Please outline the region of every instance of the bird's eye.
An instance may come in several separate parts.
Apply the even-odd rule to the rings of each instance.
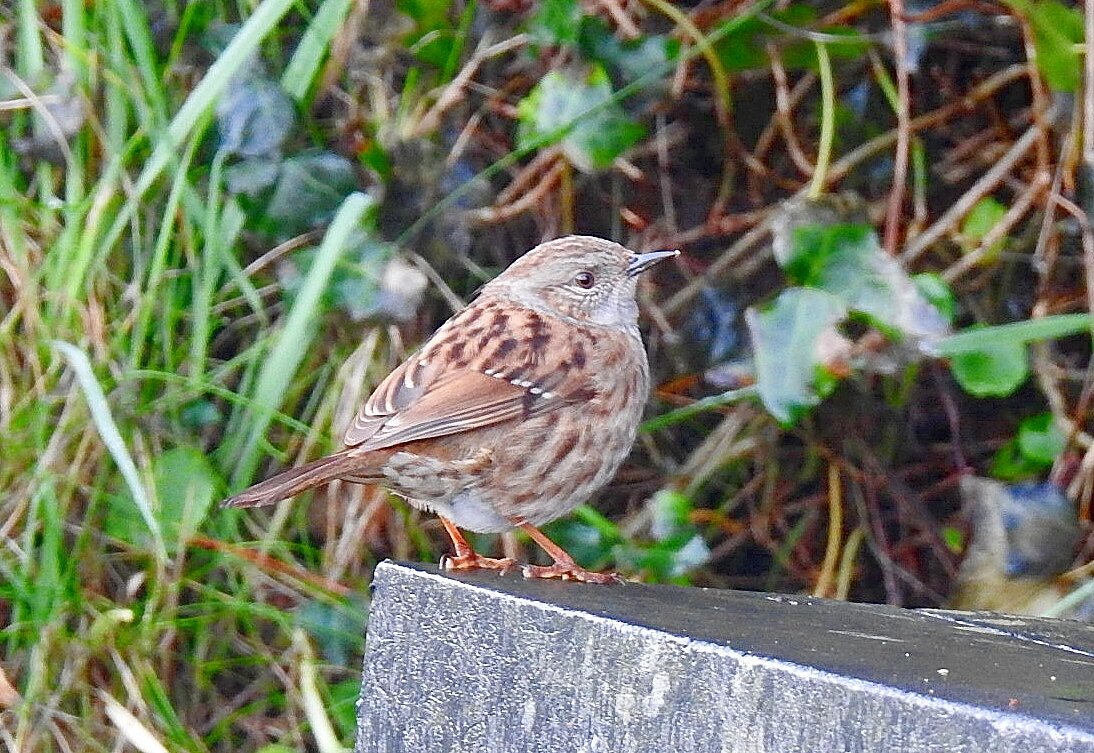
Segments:
[[[591,289],[595,283],[595,279],[593,274],[587,271],[582,271],[577,274],[574,279],[574,283],[579,287],[585,289]]]

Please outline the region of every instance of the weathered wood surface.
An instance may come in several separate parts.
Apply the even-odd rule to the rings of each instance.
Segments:
[[[535,581],[486,573],[450,577],[428,567],[383,563],[376,572],[359,711],[357,753],[457,751],[478,752],[787,751],[982,751],[1028,753],[1094,752],[1094,626],[1073,622],[850,604],[796,596],[642,585],[601,586]]]

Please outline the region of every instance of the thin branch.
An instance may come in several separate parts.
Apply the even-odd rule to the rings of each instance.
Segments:
[[[738,266],[742,258],[752,253],[767,236],[774,218],[774,213],[765,212],[765,218],[737,240],[714,261],[703,274],[687,284],[664,304],[664,310],[670,315],[689,303],[709,281]],[[945,121],[955,114],[973,109],[981,100],[991,97],[1001,88],[1028,75],[1030,70],[1026,63],[1014,65],[1000,71],[976,87],[964,96],[936,110],[913,119],[910,124],[912,132],[932,127]],[[875,138],[846,154],[833,164],[828,172],[827,180],[829,184],[838,182],[860,164],[891,147],[897,141],[897,132],[893,130]],[[806,195],[806,188],[794,194],[799,197]]]
[[[486,60],[519,48],[528,42],[529,38],[527,34],[518,34],[501,42],[478,49],[451,82],[444,88],[434,104],[411,129],[411,137],[422,137],[434,131],[439,127],[441,119],[446,112],[463,100],[465,91],[480,67]]]
[[[1018,139],[1007,153],[993,166],[930,227],[911,242],[901,256],[901,260],[906,264],[914,262],[930,247],[953,229],[983,197],[992,191],[1041,139],[1047,122],[1052,122],[1057,107],[1053,106],[1044,118],[1038,120]]]
[[[1009,231],[1024,217],[1035,202],[1040,200],[1051,181],[1045,173],[1038,173],[1029,187],[1010,207],[1003,216],[980,241],[976,248],[965,255],[943,272],[942,277],[946,282],[951,284],[957,279],[973,269],[994,252],[994,247],[1003,240]]]
[[[894,162],[893,179],[887,208],[884,237],[884,246],[889,255],[895,255],[899,238],[900,222],[907,176],[911,129],[910,124],[910,102],[907,35],[903,0],[889,0],[893,38],[895,68],[896,72],[898,100],[897,114],[897,144]]]
[[[787,75],[776,46],[769,42],[767,49],[776,95],[776,111],[772,122],[782,134],[789,156],[803,175],[808,176],[815,174],[815,168],[806,155],[794,130],[792,114],[796,102],[792,98],[788,83]],[[759,150],[760,144],[758,140],[755,155]]]
[[[1082,159],[1088,170],[1094,169],[1094,54],[1084,54],[1084,79],[1083,96]],[[1085,0],[1084,5],[1085,10],[1084,17],[1086,48],[1089,52],[1094,41],[1094,0]]]
[[[821,127],[816,165],[808,191],[809,198],[815,200],[820,197],[825,187],[828,169],[831,159],[831,153],[834,139],[835,107],[835,90],[830,60],[825,42],[814,41],[820,73],[822,110]]]

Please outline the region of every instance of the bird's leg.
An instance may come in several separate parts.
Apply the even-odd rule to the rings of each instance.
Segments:
[[[453,522],[442,516],[440,519],[454,546],[456,556],[444,556],[441,561],[441,568],[447,570],[464,570],[487,569],[497,570],[503,573],[510,571],[516,567],[515,561],[509,558],[496,559],[483,556],[475,552],[470,544]]]
[[[550,566],[524,565],[522,569],[523,575],[528,578],[558,578],[564,580],[572,579],[583,582],[601,584],[622,583],[623,579],[617,573],[601,573],[587,570],[578,565],[571,555],[561,548],[535,527],[527,523],[522,523],[518,526],[526,533],[554,560],[554,564]]]

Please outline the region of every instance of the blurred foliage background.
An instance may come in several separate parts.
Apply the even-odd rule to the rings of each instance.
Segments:
[[[1,0],[0,5],[0,475],[0,740],[7,750],[336,750],[351,743],[371,569],[382,558],[438,561],[445,548],[440,525],[378,489],[339,484],[296,504],[250,513],[217,510],[218,499],[279,468],[326,452],[372,387],[497,271],[540,240],[575,231],[610,237],[637,249],[681,248],[677,265],[663,265],[641,291],[656,390],[635,452],[611,487],[548,532],[586,564],[652,582],[804,592],[850,600],[1090,616],[1092,470],[1090,335],[1094,279],[1094,64],[1083,55],[1090,8],[1057,0],[667,3],[663,0],[258,0],[179,2]],[[521,537],[479,537],[482,551],[536,556]]]

